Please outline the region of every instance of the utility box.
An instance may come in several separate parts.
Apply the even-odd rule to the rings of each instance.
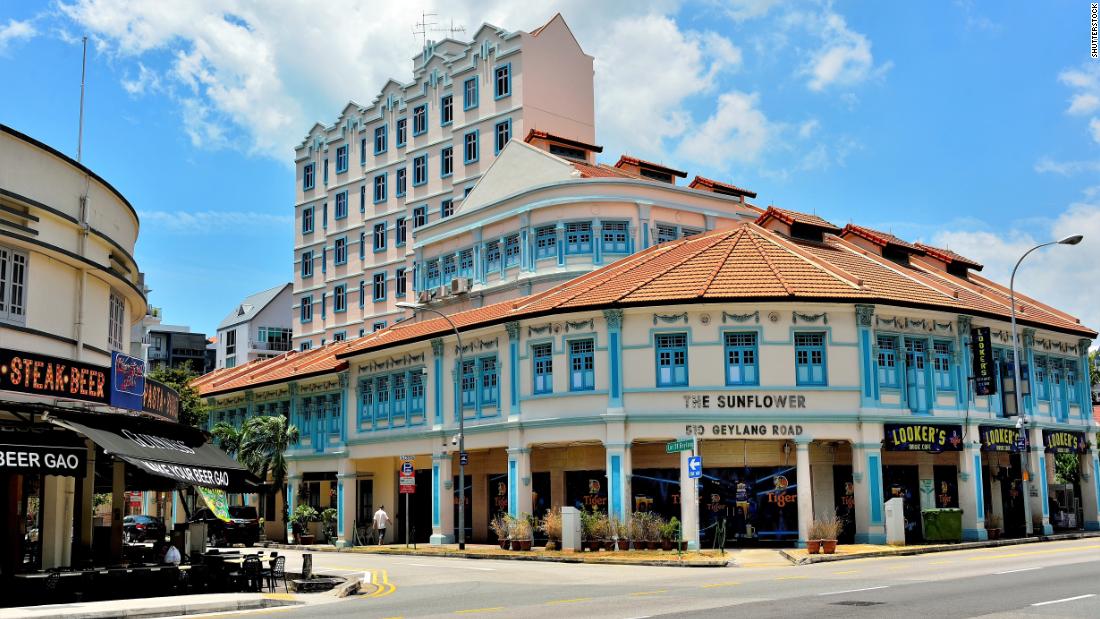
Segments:
[[[938,509],[928,509],[922,510],[923,534],[925,541],[951,541],[958,542],[962,540],[962,510],[957,508],[942,508]]]
[[[583,550],[582,541],[581,514],[576,508],[564,506],[561,508],[562,528],[562,550],[568,552],[579,552]]]
[[[885,502],[885,518],[886,540],[888,545],[897,546],[905,546],[905,529],[904,504],[904,499],[900,497],[895,497]]]
[[[207,533],[207,527],[206,523],[196,522],[187,524],[187,531],[190,538],[188,546],[188,554],[192,556],[205,553],[206,549]]]

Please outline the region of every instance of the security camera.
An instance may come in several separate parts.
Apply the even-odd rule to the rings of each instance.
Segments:
[[[1016,429],[1023,429],[1026,424],[1025,420],[1021,417],[1018,417],[1015,424]]]
[[[459,437],[460,436],[456,435],[452,437],[451,442],[452,445],[454,446],[458,445]]]

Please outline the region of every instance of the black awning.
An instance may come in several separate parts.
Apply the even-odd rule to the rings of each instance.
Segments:
[[[80,477],[85,475],[87,460],[87,449],[83,440],[71,432],[66,432],[51,426],[35,426],[15,427],[0,425],[0,472],[9,471],[20,473],[38,473],[49,475]]]
[[[236,492],[253,490],[260,483],[249,471],[218,448],[206,441],[206,435],[197,429],[174,423],[116,414],[55,414],[51,420],[55,424],[75,431],[89,438],[106,452],[140,468],[144,472],[188,484]]]

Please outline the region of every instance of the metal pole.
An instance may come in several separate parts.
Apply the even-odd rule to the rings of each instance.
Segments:
[[[82,157],[82,139],[84,107],[85,85],[86,61],[86,50],[87,36],[83,36],[82,39],[83,50],[82,55],[82,69],[80,95],[79,117],[78,132],[78,138],[77,161],[80,162]]]
[[[1016,305],[1014,293],[1014,280],[1018,267],[1028,255],[1039,248],[1049,245],[1056,244],[1056,242],[1049,242],[1032,247],[1020,257],[1013,269],[1010,279],[1010,296],[1011,324],[1013,344],[1014,396],[1016,411],[1021,420],[1020,433],[1029,433],[1029,420],[1022,406],[1021,397],[1021,365],[1016,316]],[[1029,536],[1033,534],[1033,527],[1030,502],[1030,477],[1031,451],[1029,437],[1025,435],[1025,447],[1021,455],[1021,489],[1024,496],[1024,503],[1025,533]]]
[[[409,521],[410,517],[409,506],[409,495],[407,492],[405,495],[406,500],[405,501],[405,513],[404,517],[405,521],[405,526],[406,548],[408,547],[409,543]]]

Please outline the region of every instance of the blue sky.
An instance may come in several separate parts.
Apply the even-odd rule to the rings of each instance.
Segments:
[[[1100,279],[1100,61],[1089,58],[1089,2],[965,2],[905,3],[742,0],[730,2],[618,1],[387,3],[340,0],[318,3],[193,0],[181,3],[137,3],[120,0],[64,0],[0,4],[0,121],[75,155],[81,33],[90,37],[84,161],[128,196],[143,218],[136,257],[152,289],[151,303],[165,308],[165,321],[209,332],[241,297],[291,279],[293,191],[292,149],[315,121],[331,122],[348,99],[369,103],[387,77],[408,80],[419,40],[410,33],[422,9],[474,31],[483,21],[509,29],[531,30],[560,10],[586,51],[596,57],[597,136],[611,162],[623,151],[758,191],[758,204],[816,212],[839,224],[854,221],[916,240],[943,244],[986,263],[986,274],[1003,280],[1015,257],[1030,243],[1077,231],[1087,235],[1081,247],[1048,249],[1021,272],[1020,287],[1100,327],[1100,314],[1079,283]]]

